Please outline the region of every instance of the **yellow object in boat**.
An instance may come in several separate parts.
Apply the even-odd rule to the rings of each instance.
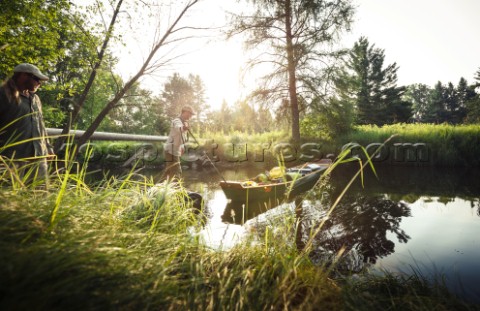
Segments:
[[[246,181],[241,184],[245,187],[257,186],[258,184],[256,182],[252,181]]]
[[[283,167],[275,167],[270,170],[269,175],[271,179],[275,179],[283,177],[285,173],[285,168]]]

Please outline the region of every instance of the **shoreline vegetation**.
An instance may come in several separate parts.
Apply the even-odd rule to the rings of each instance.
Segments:
[[[192,205],[182,184],[172,183],[154,184],[152,180],[135,180],[133,172],[120,179],[113,177],[88,186],[84,180],[86,172],[82,170],[76,173],[68,168],[52,177],[49,191],[38,189],[38,185],[21,186],[3,170],[2,181],[11,180],[0,190],[0,276],[0,310],[267,310],[480,310],[480,306],[467,303],[450,293],[441,281],[430,282],[428,277],[417,274],[410,276],[393,275],[375,276],[367,272],[346,276],[337,275],[335,264],[313,264],[307,251],[298,249],[295,242],[295,215],[287,216],[259,233],[251,232],[251,236],[244,243],[223,251],[210,249],[202,243],[197,233],[203,226],[204,214]]]
[[[198,134],[200,145],[190,141],[190,153],[182,158],[185,165],[192,165],[200,159],[204,152],[214,161],[217,166],[242,165],[265,162],[275,166],[279,151],[283,152],[287,162],[296,163],[329,157],[333,158],[346,148],[352,148],[351,157],[357,156],[365,160],[362,148],[366,148],[370,155],[385,141],[394,135],[373,160],[375,165],[419,166],[442,167],[480,167],[480,125],[416,124],[396,124],[379,127],[370,125],[353,127],[353,130],[333,139],[324,139],[321,134],[315,137],[303,138],[301,142],[292,142],[287,132],[277,131],[262,133],[214,133],[207,132]],[[119,166],[129,163],[128,168],[133,165],[132,157],[137,154],[136,160],[142,160],[136,164],[151,167],[160,167],[164,164],[162,144],[157,144],[134,142],[92,142],[94,153],[88,161],[91,166]],[[84,162],[85,155],[79,159]]]

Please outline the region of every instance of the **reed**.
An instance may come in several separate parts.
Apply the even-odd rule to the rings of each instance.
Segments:
[[[389,137],[395,135],[388,146],[393,154],[394,144],[425,144],[428,149],[428,159],[419,164],[426,166],[480,166],[480,125],[418,124],[395,124],[378,127],[373,125],[357,126],[352,130],[334,138],[312,137],[305,138],[300,142],[292,142],[289,133],[282,131],[277,131],[262,133],[247,133],[235,131],[229,133],[219,132],[206,132],[198,135],[200,146],[196,146],[196,142],[190,142],[193,151],[204,151],[211,156],[214,154],[219,155],[222,163],[235,163],[235,157],[240,156],[238,163],[251,161],[255,155],[264,150],[273,156],[268,156],[269,164],[275,165],[277,158],[273,155],[274,147],[280,143],[292,143],[296,148],[300,145],[310,143],[318,144],[318,148],[323,158],[329,154],[339,155],[346,144],[353,142],[365,147],[373,143],[381,143]],[[92,146],[94,155],[90,156],[91,164],[107,167],[113,163],[117,166],[123,164],[144,145],[132,142],[97,142]],[[144,164],[152,166],[161,166],[163,163],[162,144],[154,144],[153,148],[157,151],[146,160]],[[393,160],[381,163],[392,165],[419,165],[414,162]],[[83,162],[89,159],[82,149],[81,156],[78,161]],[[301,151],[297,150],[297,156]]]
[[[0,310],[273,310],[340,310],[360,308],[402,310],[452,309],[467,310],[476,307],[465,304],[442,290],[434,290],[419,277],[419,282],[388,277],[366,277],[355,282],[332,277],[332,267],[314,265],[307,252],[299,252],[295,241],[296,221],[294,213],[284,215],[261,226],[250,225],[251,233],[245,242],[231,249],[221,251],[209,249],[200,239],[198,233],[202,228],[202,214],[189,203],[184,185],[167,181],[159,185],[148,179],[137,180],[133,169],[123,177],[110,177],[92,186],[84,182],[85,171],[71,169],[56,171],[49,189],[40,191],[27,184],[22,187],[5,187],[0,190],[0,272]],[[381,290],[384,285],[398,290]]]
[[[480,125],[460,125],[436,124],[396,124],[381,127],[373,126],[359,126],[353,131],[337,139],[337,149],[350,142],[355,142],[365,146],[371,143],[378,143],[393,135],[397,137],[390,143],[410,143],[414,144],[419,143],[423,143],[427,146],[429,154],[428,160],[421,165],[436,166],[480,166]]]

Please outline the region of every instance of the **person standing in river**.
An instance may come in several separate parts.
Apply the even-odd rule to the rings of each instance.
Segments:
[[[29,180],[41,179],[46,181],[48,176],[47,171],[47,158],[54,156],[53,148],[48,141],[42,113],[42,105],[39,97],[36,93],[42,82],[50,79],[40,71],[35,65],[24,63],[16,66],[13,71],[13,76],[5,81],[0,88],[0,156],[6,158],[13,160],[21,178],[28,172],[34,174],[29,176]],[[30,171],[30,167],[35,169]]]
[[[168,179],[181,176],[182,172],[180,158],[185,152],[185,144],[188,139],[189,124],[188,122],[195,113],[191,106],[184,106],[181,111],[181,114],[176,118],[172,120],[170,131],[164,150],[164,153],[166,165],[164,176]]]

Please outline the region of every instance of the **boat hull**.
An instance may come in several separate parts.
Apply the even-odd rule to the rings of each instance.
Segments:
[[[264,202],[277,203],[308,190],[312,188],[328,167],[328,165],[323,165],[320,168],[297,179],[292,181],[273,183],[264,183],[256,185],[246,185],[246,182],[230,181],[225,181],[219,183],[227,198],[235,202],[247,202],[251,203],[256,202]]]

